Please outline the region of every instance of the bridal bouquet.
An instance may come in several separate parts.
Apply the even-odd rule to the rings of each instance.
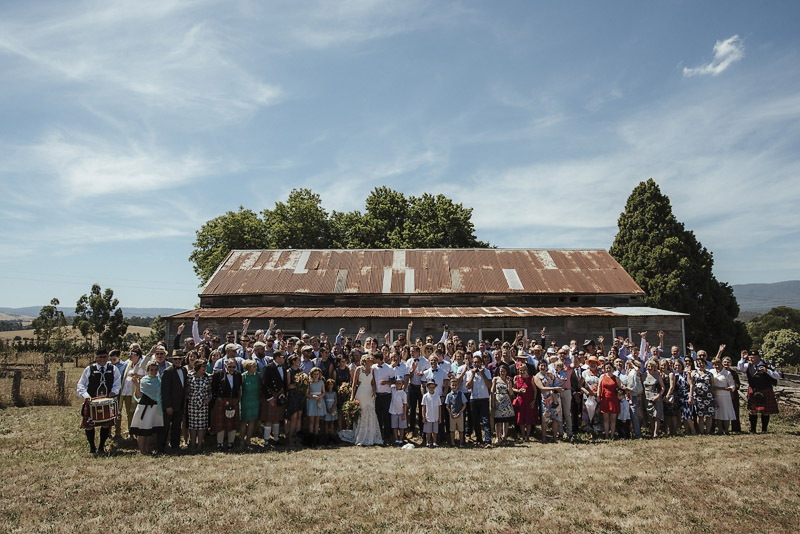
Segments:
[[[347,421],[351,423],[355,423],[360,416],[361,408],[360,404],[358,400],[347,400],[342,406],[342,412]]]
[[[338,395],[340,399],[349,399],[352,393],[352,387],[350,383],[344,383],[340,384],[338,391]]]
[[[309,387],[310,383],[310,377],[305,373],[301,372],[296,375],[294,381],[296,389],[302,394],[305,395]]]

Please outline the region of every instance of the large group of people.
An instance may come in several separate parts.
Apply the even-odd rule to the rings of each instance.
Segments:
[[[644,331],[637,342],[617,337],[606,350],[603,337],[559,345],[542,329],[537,339],[527,340],[520,331],[513,341],[463,340],[445,327],[438,342],[430,335],[412,340],[413,323],[395,340],[364,337],[364,327],[351,339],[342,328],[333,341],[324,334],[286,337],[272,320],[268,328],[248,335],[249,321],[244,319],[240,336],[228,331],[224,341],[209,329],[200,334],[198,313],[192,323],[192,335],[182,338],[184,325],[180,325],[171,348],[164,343],[152,346],[146,356],[138,344],[131,345],[124,361],[119,351],[97,350],[95,362],[84,370],[76,389],[83,400],[81,428],[85,429],[91,452],[103,452],[112,430],[122,440],[122,417],[127,419],[128,438],[136,438],[139,450],[145,454],[180,451],[183,443],[191,451],[204,450],[208,431],[220,451],[253,447],[299,447],[346,442],[358,445],[474,446],[495,447],[538,438],[543,442],[574,439],[580,432],[588,439],[624,439],[700,434],[740,432],[739,370],[747,377],[747,408],[751,433],[768,430],[770,415],[778,412],[773,388],[780,376],[756,351],[743,351],[735,369],[722,344],[714,358],[690,345],[684,356],[676,345],[666,352],[663,332],[658,333],[659,344],[650,344]],[[114,399],[118,414],[112,420],[94,420],[90,406],[99,399]],[[98,446],[94,429],[101,429]]]

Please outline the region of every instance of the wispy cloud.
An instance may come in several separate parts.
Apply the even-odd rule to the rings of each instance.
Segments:
[[[54,5],[49,17],[35,17],[24,14],[0,24],[0,50],[28,61],[28,68],[19,67],[17,77],[35,79],[40,83],[78,85],[83,100],[90,102],[95,112],[115,112],[150,109],[162,114],[190,117],[201,109],[204,116],[215,121],[235,119],[263,107],[276,104],[287,96],[280,84],[262,79],[263,73],[252,72],[239,56],[247,56],[247,44],[219,22],[208,22],[195,12],[205,6],[179,2],[139,2],[134,9],[124,2],[104,2],[87,5],[85,10],[61,10]]]
[[[709,63],[696,67],[684,67],[682,72],[684,77],[689,77],[697,75],[708,75],[717,76],[727,69],[732,64],[740,60],[744,57],[744,45],[738,35],[733,36],[721,41],[718,40],[713,47],[714,57]]]
[[[215,163],[195,154],[188,153],[175,156],[151,143],[144,145],[134,142],[119,145],[94,136],[56,132],[47,135],[42,142],[28,149],[33,155],[30,161],[37,161],[45,172],[57,177],[62,193],[69,199],[124,193],[137,193],[175,188],[195,179],[210,174],[215,169]]]

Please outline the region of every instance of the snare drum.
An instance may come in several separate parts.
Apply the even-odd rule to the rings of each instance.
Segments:
[[[106,423],[114,420],[117,415],[117,404],[115,398],[95,398],[91,399],[89,406],[89,418],[96,424]]]

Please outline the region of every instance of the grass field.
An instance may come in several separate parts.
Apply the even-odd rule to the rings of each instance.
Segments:
[[[17,330],[0,332],[0,339],[7,340],[12,340],[17,336],[30,339],[34,338],[34,330],[30,329],[26,330]],[[129,326],[126,333],[137,333],[143,337],[149,335],[151,331],[151,327]],[[71,334],[73,338],[77,339],[81,338],[80,332],[69,327],[66,331]]]
[[[786,410],[772,421],[772,434],[692,437],[638,441],[543,445],[538,443],[491,449],[400,449],[343,447],[285,452],[187,455],[146,458],[137,454],[132,441],[113,447],[109,457],[89,456],[75,404],[71,406],[8,408],[0,411],[1,532],[186,532],[191,530],[225,532],[301,531],[320,532],[638,532],[794,532],[800,524],[800,454],[800,414]],[[69,369],[69,384],[74,384],[79,369]]]

